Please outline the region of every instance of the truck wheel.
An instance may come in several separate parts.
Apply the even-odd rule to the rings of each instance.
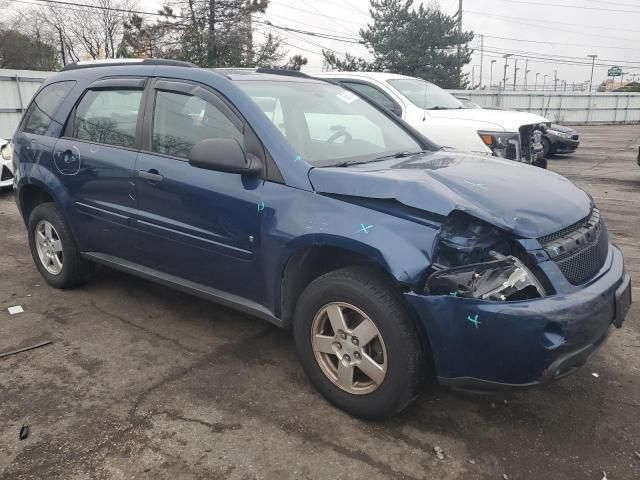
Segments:
[[[81,258],[70,230],[55,203],[44,203],[37,206],[30,215],[28,223],[28,232],[30,249],[37,268],[48,284],[54,287],[64,289],[76,286],[84,282],[94,266]]]
[[[425,375],[424,357],[416,327],[394,285],[380,273],[365,267],[350,267],[328,273],[314,280],[301,294],[295,310],[294,334],[297,350],[303,369],[316,389],[337,407],[357,417],[376,419],[390,416],[404,409],[417,395]]]

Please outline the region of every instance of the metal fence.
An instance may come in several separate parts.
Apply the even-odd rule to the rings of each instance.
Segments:
[[[24,110],[44,79],[53,72],[48,72],[24,70],[16,70],[0,69],[0,138],[9,138],[12,136]]]
[[[567,124],[622,123],[640,123],[640,93],[612,93],[562,92],[508,91],[488,91],[458,90],[450,92],[454,95],[467,98],[483,107],[495,107],[525,111],[541,115],[554,122]]]

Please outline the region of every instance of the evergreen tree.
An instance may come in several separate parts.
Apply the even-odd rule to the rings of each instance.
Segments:
[[[360,31],[360,36],[373,57],[372,62],[349,55],[343,59],[339,59],[331,52],[323,51],[326,63],[331,67],[341,70],[365,70],[387,71],[422,78],[445,88],[461,88],[467,85],[466,75],[459,76],[462,67],[470,62],[472,50],[467,46],[474,36],[472,31],[465,31],[459,36],[455,18],[440,11],[437,6],[425,7],[421,4],[415,9],[413,0],[371,0],[370,14],[374,22]],[[459,56],[457,49],[460,44]]]

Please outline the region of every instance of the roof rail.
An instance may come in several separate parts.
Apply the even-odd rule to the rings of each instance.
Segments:
[[[308,75],[302,72],[293,70],[274,68],[260,67],[255,70],[256,73],[270,74],[288,76],[306,78],[313,78]]]
[[[192,63],[184,61],[153,58],[136,59],[130,58],[117,58],[115,59],[92,60],[86,61],[81,61],[69,64],[63,67],[60,71],[64,71],[88,68],[115,66],[133,66],[137,65],[146,66],[152,65],[175,66],[193,68],[198,68],[198,66]]]

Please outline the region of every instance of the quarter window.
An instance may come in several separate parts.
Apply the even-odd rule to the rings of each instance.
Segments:
[[[179,93],[163,91],[157,91],[153,122],[152,151],[159,153],[183,158],[187,158],[193,146],[201,140],[216,138],[234,138],[243,146],[243,133],[215,106],[200,97]]]
[[[143,90],[112,89],[114,90],[89,90],[84,96],[77,108],[74,122],[73,137],[95,143],[126,147],[131,147],[135,145],[136,127]]]
[[[35,97],[25,114],[24,132],[41,135],[45,134],[49,126],[58,107],[75,83],[74,81],[66,81],[51,84],[44,87]]]

